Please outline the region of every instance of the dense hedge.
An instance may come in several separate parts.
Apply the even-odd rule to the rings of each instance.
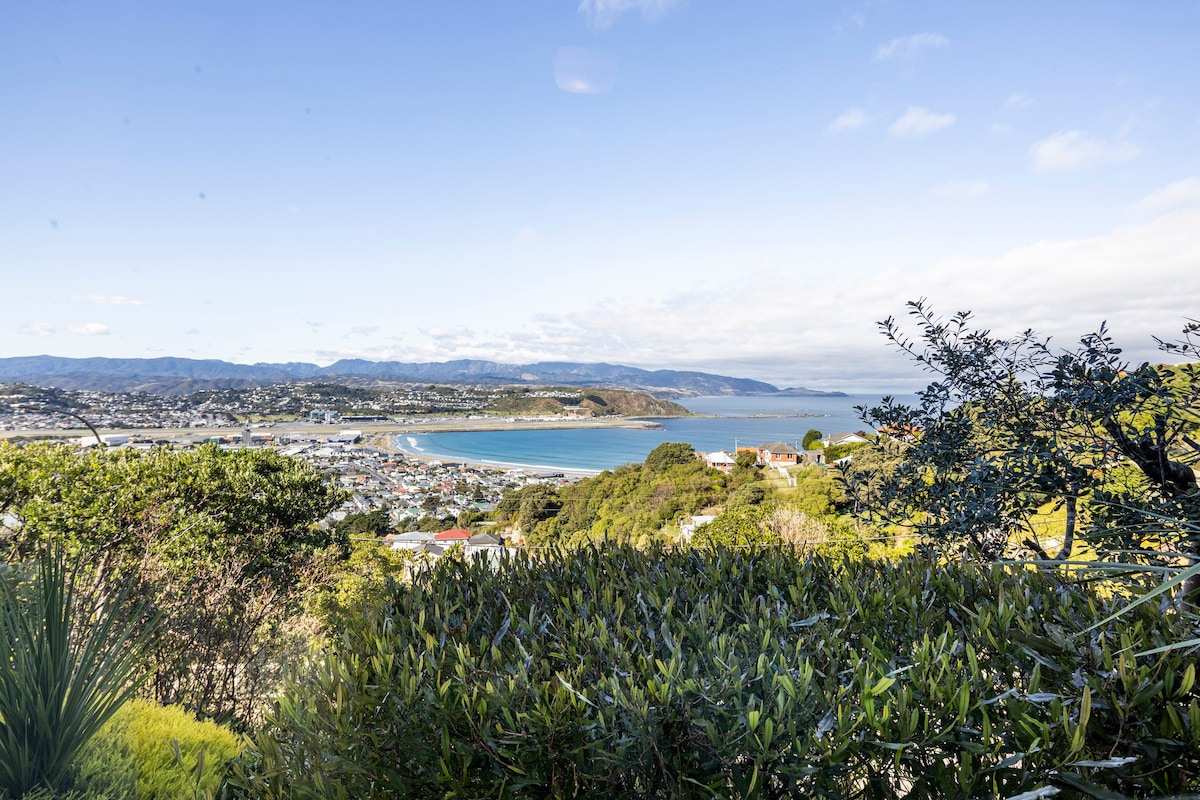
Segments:
[[[839,563],[800,559],[780,549],[645,552],[611,547],[520,558],[491,571],[482,564],[445,560],[351,625],[337,645],[290,685],[256,755],[237,768],[240,791],[259,797],[1008,797],[1045,786],[1062,788],[1067,796],[1106,789],[1141,796],[1194,789],[1200,772],[1200,703],[1193,659],[1179,650],[1138,658],[1135,653],[1194,635],[1194,620],[1144,605],[1094,631],[1087,630],[1116,606],[1088,589],[1024,569],[933,564],[917,559]]]

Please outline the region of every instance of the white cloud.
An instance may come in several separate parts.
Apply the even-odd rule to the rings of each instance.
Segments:
[[[1123,140],[1109,141],[1083,131],[1069,130],[1058,132],[1045,139],[1035,142],[1030,149],[1034,170],[1043,173],[1081,170],[1105,164],[1121,163],[1136,158],[1141,152],[1138,146]]]
[[[893,136],[908,138],[919,138],[952,125],[956,120],[956,115],[952,113],[938,114],[919,106],[910,106],[903,115],[890,125],[888,130]]]
[[[145,305],[143,301],[125,296],[116,295],[91,294],[84,296],[84,299],[97,304],[123,306],[138,306]]]
[[[34,322],[26,325],[20,329],[22,333],[42,337],[47,337],[55,334],[55,329],[47,323],[43,322]]]
[[[1033,99],[1021,93],[1011,93],[1005,101],[1005,107],[1012,109],[1020,109],[1025,108],[1033,104]]]
[[[464,326],[459,325],[447,328],[437,327],[428,327],[421,330],[420,332],[427,337],[436,341],[447,342],[454,342],[458,343],[470,341],[476,338],[475,333],[471,330]]]
[[[949,44],[949,40],[943,35],[932,32],[925,32],[903,37],[899,37],[879,46],[875,54],[875,60],[881,61],[893,59],[903,59],[910,60],[916,58],[922,51],[932,48],[946,48]]]
[[[616,72],[616,61],[604,51],[593,48],[563,46],[556,51],[554,63],[555,85],[562,91],[579,94],[603,94],[611,90],[615,84]]]
[[[1011,135],[1015,132],[1015,128],[1011,125],[1000,123],[992,123],[989,128],[989,133],[994,136],[1007,136]]]
[[[630,11],[639,12],[646,20],[652,20],[661,16],[678,4],[680,0],[581,0],[577,10],[588,17],[590,23],[600,29],[609,28],[617,18]]]
[[[341,337],[344,339],[352,337],[368,337],[380,330],[379,326],[363,325],[358,326],[354,326],[345,334]]]
[[[1143,214],[1159,214],[1179,208],[1200,204],[1200,178],[1190,177],[1170,184],[1148,195],[1132,207],[1135,212]]]
[[[874,324],[889,315],[904,316],[904,301],[927,296],[937,312],[974,311],[981,325],[1003,335],[1033,328],[1066,347],[1105,320],[1131,361],[1156,358],[1152,335],[1171,338],[1200,305],[1200,283],[1195,282],[1195,265],[1200,262],[1200,211],[1198,207],[1087,239],[1036,242],[995,257],[955,256],[915,269],[886,268],[869,275],[830,269],[746,271],[727,283],[651,299],[639,294],[593,298],[560,314],[537,317],[518,329],[472,337],[469,332],[428,330],[423,333],[440,338],[427,351],[438,358],[479,357],[521,363],[545,360],[603,361],[655,368],[695,369],[766,380],[781,386],[798,384],[827,389],[910,391],[924,385],[929,378],[887,345]]]
[[[828,127],[828,132],[834,135],[861,128],[870,123],[874,119],[855,107],[848,109],[831,122]]]
[[[66,330],[71,333],[89,336],[104,335],[108,335],[110,331],[107,325],[100,323],[93,322],[67,326]]]
[[[952,181],[936,186],[929,190],[930,196],[940,199],[973,199],[983,196],[989,189],[989,184],[985,181]]]

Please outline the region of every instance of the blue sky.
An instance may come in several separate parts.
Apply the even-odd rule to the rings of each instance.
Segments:
[[[10,3],[0,33],[0,260],[6,299],[0,355],[222,358],[242,362],[484,358],[507,362],[578,360],[709,371],[815,388],[906,390],[925,380],[879,336],[874,323],[921,296],[946,313],[967,308],[996,333],[1036,328],[1066,344],[1105,321],[1134,358],[1154,358],[1152,335],[1171,337],[1200,305],[1200,2],[923,3],[673,0],[299,3]]]

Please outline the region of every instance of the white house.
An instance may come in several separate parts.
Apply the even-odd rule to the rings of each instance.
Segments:
[[[827,436],[821,440],[823,445],[827,447],[836,445],[849,444],[865,443],[870,440],[856,433],[843,431]]]
[[[708,466],[723,472],[730,472],[736,464],[736,459],[723,450],[719,450],[708,454],[705,459]]]

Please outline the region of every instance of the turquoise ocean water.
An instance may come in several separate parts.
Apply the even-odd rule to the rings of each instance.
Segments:
[[[641,462],[653,448],[664,442],[686,442],[702,453],[722,449],[732,453],[735,447],[781,441],[797,446],[808,430],[817,429],[827,434],[868,429],[854,410],[855,405],[874,405],[881,395],[853,395],[845,397],[716,397],[679,401],[693,413],[718,415],[711,417],[661,419],[662,429],[647,430],[622,428],[455,432],[398,435],[394,440],[398,449],[422,456],[508,467],[593,473],[634,462]]]

